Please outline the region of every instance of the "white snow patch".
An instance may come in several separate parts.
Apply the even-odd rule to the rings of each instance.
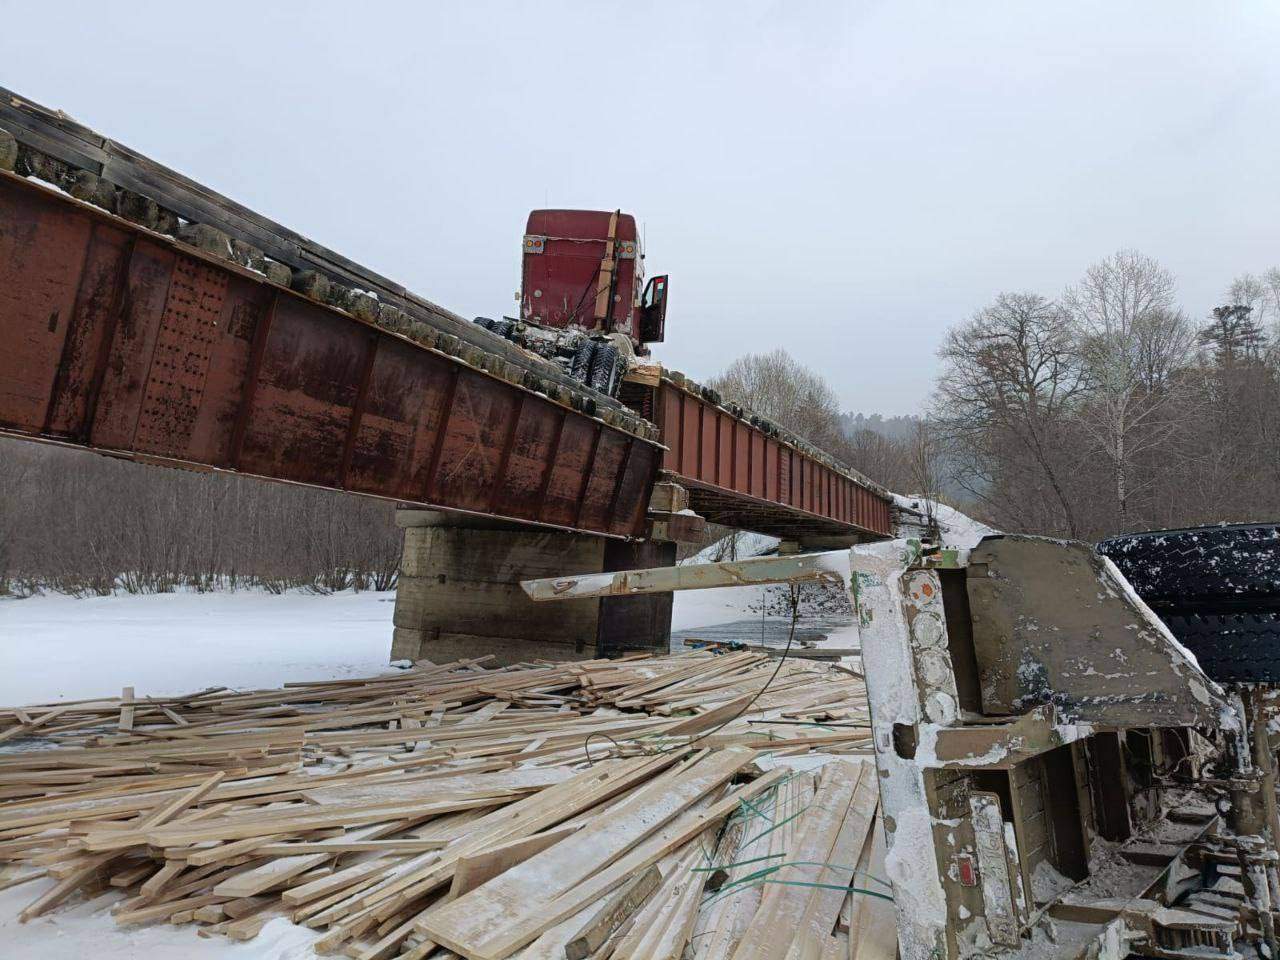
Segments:
[[[327,596],[297,592],[275,595],[260,591],[120,595],[79,599],[56,594],[0,601],[0,705],[20,705],[118,694],[123,686],[134,686],[137,696],[187,693],[212,686],[239,688],[277,687],[285,682],[372,675],[389,669],[394,592],[345,592]]]
[[[676,631],[716,625],[746,619],[758,619],[766,597],[761,586],[746,586],[677,591],[673,595],[672,630]],[[739,531],[736,535],[735,559],[742,560],[763,555],[776,548],[779,542],[779,538]],[[729,537],[714,542],[695,554],[681,561],[680,565],[706,564],[729,559]]]
[[[943,546],[965,549],[973,549],[984,536],[999,535],[999,531],[976,520],[945,504],[919,496],[907,496],[892,493],[893,500],[899,508],[921,514],[926,514],[932,511],[940,529]]]
[[[732,555],[734,559],[741,560],[761,556],[775,550],[780,542],[780,538],[744,531],[740,531],[715,541],[696,553],[680,561],[680,565],[711,563],[731,559],[730,540],[736,538],[736,543],[732,544]]]
[[[117,927],[108,909],[123,898],[117,894],[85,902],[69,901],[45,916],[20,925],[16,917],[22,908],[52,887],[53,880],[39,880],[0,892],[0,954],[6,957],[48,960],[136,960],[311,960],[315,955],[311,945],[320,934],[279,917],[270,921],[253,941],[239,944],[221,937],[206,939],[197,936],[193,925],[175,926],[163,923]]]
[[[674,592],[671,630],[675,631],[715,625],[750,619],[760,620],[760,606],[764,601],[765,593],[763,588],[758,586],[736,586]]]

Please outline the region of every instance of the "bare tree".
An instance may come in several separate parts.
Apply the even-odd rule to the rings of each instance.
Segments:
[[[1164,441],[1176,425],[1165,415],[1178,383],[1173,373],[1184,368],[1194,349],[1195,336],[1185,316],[1175,307],[1175,285],[1172,275],[1151,258],[1132,250],[1123,250],[1089,267],[1079,284],[1068,289],[1064,301],[1079,339],[1079,352],[1090,382],[1088,401],[1083,407],[1082,422],[1106,456],[1112,473],[1114,501],[1121,528],[1129,525],[1130,502],[1134,493],[1133,466],[1135,460]]]
[[[22,593],[51,589],[72,593],[161,592],[182,588],[208,590],[253,585],[275,591],[299,587],[325,592],[342,589],[388,589],[395,582],[401,539],[393,521],[394,507],[389,502],[229,475],[165,469],[117,461],[89,453],[0,439],[0,590]]]
[[[1267,519],[1280,511],[1280,332],[1256,321],[1255,312],[1275,309],[1268,277],[1241,276],[1231,285],[1232,304],[1212,310],[1212,319],[1198,331],[1175,302],[1173,278],[1153,260],[1128,250],[1097,263],[1063,299],[1062,309],[1034,294],[1006,296],[948,334],[934,402],[935,416],[947,442],[947,462],[971,500],[963,506],[1006,530],[1099,537],[1126,530]],[[1280,290],[1280,271],[1274,271],[1275,290]],[[1057,509],[1043,510],[1050,499]]]
[[[913,465],[909,440],[891,438],[870,429],[861,429],[855,431],[843,444],[840,453],[847,462],[871,479],[891,490],[900,491],[912,490],[913,483]]]
[[[733,361],[721,375],[712,379],[708,385],[757,414],[772,420],[819,446],[832,446],[842,439],[838,398],[829,384],[819,375],[799,363],[785,350],[779,349],[766,354],[748,354]]]
[[[914,433],[906,445],[911,482],[907,490],[924,498],[928,523],[931,527],[936,526],[936,506],[940,499],[942,485],[940,439],[936,426],[927,420],[921,419],[915,424]]]
[[[1003,293],[995,302],[949,333],[939,354],[944,363],[933,401],[934,418],[955,465],[955,480],[976,500],[995,510],[1006,529],[1039,529],[1077,536],[1080,529],[1067,483],[1074,461],[1066,442],[1072,405],[1085,388],[1082,366],[1060,305],[1034,293]],[[1042,519],[1031,516],[1026,510],[1048,500],[1054,505],[1053,515]],[[1021,492],[1006,497],[1010,485]]]

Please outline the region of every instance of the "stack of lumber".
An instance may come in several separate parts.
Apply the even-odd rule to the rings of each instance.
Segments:
[[[24,923],[74,899],[104,895],[118,923],[195,924],[200,935],[249,940],[276,917],[316,929],[316,951],[357,957],[580,958],[891,958],[895,948],[891,905],[877,858],[876,780],[862,679],[846,667],[772,660],[761,653],[695,654],[491,668],[480,658],[359,679],[301,683],[247,693],[215,688],[184,696],[111,698],[0,710],[0,889],[31,883]]]

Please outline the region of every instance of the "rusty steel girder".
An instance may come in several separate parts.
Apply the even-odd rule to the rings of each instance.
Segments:
[[[890,498],[885,492],[852,472],[835,467],[731,414],[724,409],[663,379],[656,390],[655,418],[666,446],[662,468],[678,483],[688,488],[691,508],[711,522],[785,537],[863,535],[868,539],[879,539],[891,535]]]
[[[414,504],[612,536],[644,537],[646,507],[663,448],[527,389],[275,285],[261,275],[217,259],[12,174],[0,175],[0,432],[61,442],[140,460],[223,470],[398,500]]]

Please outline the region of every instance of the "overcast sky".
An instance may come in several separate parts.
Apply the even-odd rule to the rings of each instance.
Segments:
[[[547,205],[632,211],[647,230],[647,272],[672,274],[667,344],[655,352],[668,365],[706,379],[740,353],[784,347],[832,380],[847,410],[893,414],[919,411],[937,368],[935,353],[944,331],[1008,288],[1056,294],[1091,262],[1121,247],[1135,247],[1161,260],[1179,279],[1182,303],[1197,318],[1218,302],[1233,274],[1280,264],[1280,5],[1259,2],[777,3],[390,3],[44,4],[0,0],[0,84],[68,114],[467,316],[511,313],[519,280],[519,241],[528,209]]]

